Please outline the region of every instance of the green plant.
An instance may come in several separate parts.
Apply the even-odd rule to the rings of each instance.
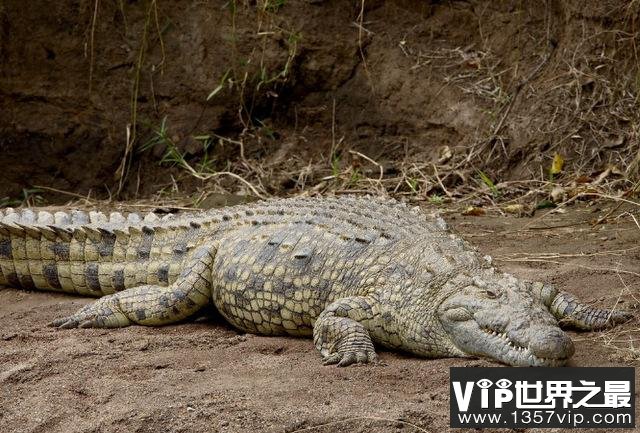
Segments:
[[[418,191],[418,179],[413,177],[409,177],[411,178],[405,179],[405,182],[409,187],[413,193],[417,193]]]
[[[25,205],[30,207],[42,204],[44,201],[43,197],[39,194],[43,192],[40,188],[23,188],[21,194],[18,198],[5,197],[0,199],[0,207],[16,207]]]
[[[358,182],[364,178],[364,177],[357,168],[352,171],[352,172],[350,176],[349,183],[350,186],[355,186]]]
[[[409,187],[413,193],[417,193],[418,191],[418,181],[415,177],[405,178],[405,182]]]
[[[429,203],[436,205],[442,205],[444,203],[444,199],[441,195],[437,194],[433,193],[435,194],[431,194],[428,198]]]
[[[339,177],[341,171],[340,168],[340,158],[338,154],[334,152],[331,156],[331,164],[330,162],[332,175],[335,178]]]
[[[151,18],[153,9],[156,5],[155,0],[151,0],[147,9],[142,35],[138,49],[137,58],[135,65],[130,98],[130,122],[127,128],[127,139],[125,144],[125,148],[121,163],[116,172],[119,179],[117,194],[119,194],[123,186],[123,183],[127,175],[131,161],[130,154],[135,145],[137,138],[138,116],[137,118],[138,110],[137,106],[140,84],[140,80],[143,63],[148,45],[148,30],[150,26]]]
[[[260,127],[259,129],[262,134],[272,140],[276,139],[275,131],[270,127],[263,122],[259,120],[258,121],[259,125],[260,123]]]
[[[219,93],[224,87],[226,85],[229,75],[232,71],[230,67],[229,69],[227,69],[220,81],[217,87],[212,90],[205,100],[209,100]]]
[[[288,52],[288,56],[281,70],[277,71],[269,77],[268,71],[262,63],[261,66],[260,80],[256,86],[256,90],[259,90],[262,85],[271,84],[281,79],[285,80],[288,76],[292,63],[296,56],[298,43],[301,38],[301,34],[296,32],[288,32],[287,40],[286,40]],[[284,29],[280,29],[281,31],[286,32]]]
[[[207,97],[208,101],[224,89],[227,85],[236,92],[239,102],[239,110],[240,120],[247,131],[255,128],[256,117],[254,113],[256,106],[261,106],[266,99],[278,94],[279,88],[288,80],[293,62],[298,50],[298,42],[301,37],[300,33],[279,26],[275,15],[285,4],[286,0],[264,0],[257,6],[256,27],[255,34],[260,38],[259,43],[254,44],[253,50],[247,55],[240,56],[240,51],[238,47],[239,37],[237,33],[238,8],[244,4],[235,0],[231,0],[224,6],[230,11],[231,25],[231,31],[227,38],[231,45],[231,63],[220,81]],[[279,46],[284,45],[286,50],[286,58],[281,66],[273,66],[267,45],[270,41],[277,42]]]
[[[202,179],[208,173],[213,172],[213,162],[209,158],[209,151],[212,141],[210,136],[206,135],[194,137],[197,140],[203,143],[204,156],[196,168],[187,162],[185,158],[186,152],[181,152],[176,144],[170,136],[168,132],[167,121],[166,115],[161,122],[160,126],[152,130],[152,136],[144,144],[140,146],[140,152],[144,152],[162,144],[165,148],[164,152],[160,160],[160,164],[167,164],[171,166],[177,166],[186,170],[195,177]]]
[[[166,115],[162,120],[159,127],[152,129],[152,136],[144,143],[140,147],[140,152],[145,152],[159,145],[165,145],[165,152],[162,157],[160,162],[161,164],[169,162],[174,163],[178,163],[184,158],[173,141],[168,134],[167,121]]]
[[[498,197],[500,194],[500,192],[494,183],[488,176],[487,174],[480,170],[478,170],[478,174],[481,180],[489,189],[494,197]]]
[[[265,0],[263,6],[264,10],[272,13],[276,13],[285,5],[286,1],[287,0]]]
[[[202,142],[203,152],[203,156],[201,160],[197,166],[197,171],[203,173],[211,173],[215,171],[215,160],[210,156],[209,149],[213,146],[214,142],[213,138],[209,135],[202,135],[198,136],[194,136],[193,138],[198,141]]]

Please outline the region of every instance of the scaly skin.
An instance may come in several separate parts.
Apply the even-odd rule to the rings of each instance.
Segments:
[[[568,294],[539,283],[528,283],[494,270],[489,260],[447,229],[443,219],[426,216],[392,200],[347,197],[318,199],[302,198],[271,200],[255,204],[161,219],[151,213],[145,217],[71,211],[55,213],[5,210],[0,216],[0,285],[68,292],[103,297],[70,316],[56,320],[51,325],[62,328],[85,327],[120,327],[135,324],[156,326],[183,320],[211,301],[232,325],[247,332],[268,335],[312,336],[325,362],[342,366],[376,360],[374,344],[427,357],[484,356],[512,365],[562,365],[574,352],[572,341],[558,326],[558,321],[583,329],[597,329],[629,319],[628,313],[595,309],[582,304]]]

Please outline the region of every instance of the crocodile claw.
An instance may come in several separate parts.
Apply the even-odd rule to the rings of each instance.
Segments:
[[[89,328],[93,327],[100,328],[110,328],[130,325],[130,321],[119,309],[117,305],[117,300],[112,296],[103,297],[91,304],[85,306],[72,315],[54,320],[48,326],[62,329],[79,328]]]
[[[70,319],[70,317],[63,317],[65,318],[56,319],[49,323],[48,326],[50,327],[54,327],[64,329],[68,329],[77,327],[78,323],[77,321]]]
[[[330,365],[337,364],[338,367],[345,367],[354,364],[361,364],[372,363],[377,361],[377,355],[375,352],[363,351],[358,351],[356,352],[351,351],[343,353],[333,353],[327,356],[323,360],[323,365]]]
[[[82,328],[95,327],[91,325],[97,320],[96,319],[88,320],[86,318],[82,319],[75,318],[79,315],[76,313],[75,315],[69,316],[62,318],[57,319],[49,323],[48,326],[63,329]]]

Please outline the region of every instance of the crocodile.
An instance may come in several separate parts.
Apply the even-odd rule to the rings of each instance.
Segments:
[[[48,325],[59,328],[123,327],[135,324],[153,326],[175,323],[195,314],[201,307],[211,303],[230,324],[245,332],[266,335],[311,336],[325,364],[346,365],[376,361],[375,345],[424,357],[484,357],[513,366],[562,366],[574,354],[574,345],[560,324],[593,331],[630,319],[630,312],[594,308],[546,283],[525,281],[495,269],[490,260],[449,229],[443,219],[391,199],[347,196],[343,197],[273,199],[246,205],[167,216],[74,211],[56,212],[5,209],[0,215],[0,286],[57,291],[100,298],[71,315],[57,319]]]

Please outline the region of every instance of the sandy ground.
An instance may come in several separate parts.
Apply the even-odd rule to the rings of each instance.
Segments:
[[[112,330],[54,330],[45,326],[52,319],[70,313],[91,300],[56,294],[20,291],[8,288],[0,290],[0,432],[235,432],[352,431],[356,432],[417,431],[439,432],[448,430],[448,367],[498,365],[484,360],[454,359],[426,360],[389,352],[380,352],[381,364],[341,369],[323,365],[310,340],[242,335],[230,328],[211,312],[184,324],[154,329],[141,327]],[[501,268],[525,278],[549,281],[599,305],[613,305],[619,297],[624,308],[637,308],[640,280],[638,269],[640,230],[628,216],[594,229],[588,223],[607,209],[580,206],[563,215],[548,216],[543,219],[487,216],[475,217],[447,216],[454,227],[483,251],[492,255]],[[573,333],[577,351],[570,365],[583,366],[639,365],[640,353],[632,348],[640,338],[638,318],[607,333]]]

